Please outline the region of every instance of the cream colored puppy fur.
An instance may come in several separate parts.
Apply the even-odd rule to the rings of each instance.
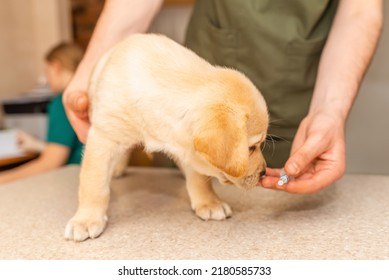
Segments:
[[[163,151],[176,160],[186,177],[186,184],[192,208],[199,217],[205,219],[223,220],[231,215],[231,208],[217,197],[212,187],[210,177],[215,177],[223,184],[233,184],[244,189],[254,187],[259,179],[259,173],[265,169],[265,163],[259,145],[265,140],[268,123],[268,114],[264,99],[252,83],[242,74],[234,70],[220,67],[214,67],[188,49],[161,35],[152,35],[136,34],[120,43],[102,57],[96,67],[89,86],[91,128],[89,132],[80,174],[79,206],[75,215],[69,222],[65,231],[65,238],[77,241],[98,237],[106,226],[110,190],[109,186],[113,171],[121,156],[134,146],[143,143],[147,151]]]

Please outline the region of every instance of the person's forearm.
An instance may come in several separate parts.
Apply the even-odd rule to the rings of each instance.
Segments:
[[[86,91],[88,84],[90,75],[96,62],[101,56],[105,52],[115,44],[130,34],[137,33],[146,32],[155,16],[158,12],[162,4],[163,0],[107,0],[101,15],[99,19],[84,57],[79,66],[73,79],[67,88],[67,91],[80,90]]]
[[[38,158],[39,159],[34,160],[19,167],[6,171],[1,172],[0,175],[0,184],[2,184],[21,179],[25,178],[55,169],[58,167],[54,165],[44,161]]]
[[[66,163],[70,153],[70,148],[65,146],[53,143],[49,143],[45,145],[45,149],[42,153],[38,159],[31,161],[16,168],[6,171],[0,172],[0,185],[6,183],[16,180],[24,178],[53,170],[62,166]]]
[[[313,113],[324,110],[329,110],[345,122],[349,113],[365,73],[374,53],[381,32],[383,21],[383,5],[382,0],[364,1],[366,0],[341,0],[339,6],[335,19],[320,61],[318,73],[314,93],[309,112]]]

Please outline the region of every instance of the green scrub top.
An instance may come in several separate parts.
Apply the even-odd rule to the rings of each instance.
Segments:
[[[308,111],[314,87],[319,60],[336,11],[338,1],[333,0],[196,0],[188,28],[185,45],[212,64],[233,68],[243,73],[251,80],[264,96],[268,106],[270,117],[270,124],[268,134],[272,135],[275,141],[274,145],[270,142],[264,150],[264,155],[269,167],[282,167],[289,157],[291,145],[299,124],[306,115]]]
[[[52,99],[48,106],[48,121],[47,142],[52,143],[59,144],[68,147],[70,150],[70,154],[66,164],[80,164],[82,156],[83,144],[79,141],[77,136],[69,122],[65,112],[64,107],[62,101],[62,93]]]

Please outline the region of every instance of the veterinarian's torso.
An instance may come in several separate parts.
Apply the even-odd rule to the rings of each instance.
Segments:
[[[314,85],[320,56],[333,20],[337,5],[337,0],[246,0],[242,1],[232,0],[197,0],[187,32],[186,45],[212,64],[227,66],[239,70],[249,77],[262,93],[267,101],[271,118],[269,133],[284,139],[276,141],[275,152],[271,146],[264,151],[268,166],[279,167],[284,164],[289,155],[291,143],[301,120],[307,113]]]

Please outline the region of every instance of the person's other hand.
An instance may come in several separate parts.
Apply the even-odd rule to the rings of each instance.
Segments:
[[[280,169],[267,169],[266,176],[261,180],[260,184],[265,187],[279,190],[283,190],[287,192],[304,194],[307,193],[314,193],[331,184],[342,177],[345,171],[345,150],[344,121],[328,112],[319,112],[310,114],[301,122],[293,143],[291,151],[291,155],[285,165],[285,170],[288,175],[295,178],[281,187],[277,185],[280,174]]]
[[[65,91],[63,98],[63,102],[67,116],[71,124],[79,139],[83,143],[85,144],[88,133],[90,127],[89,114],[88,116],[89,108],[89,99],[87,93],[83,91]]]
[[[45,147],[45,143],[43,141],[39,140],[27,133],[23,131],[19,130],[16,135],[17,146],[22,150],[25,152],[41,153]]]

